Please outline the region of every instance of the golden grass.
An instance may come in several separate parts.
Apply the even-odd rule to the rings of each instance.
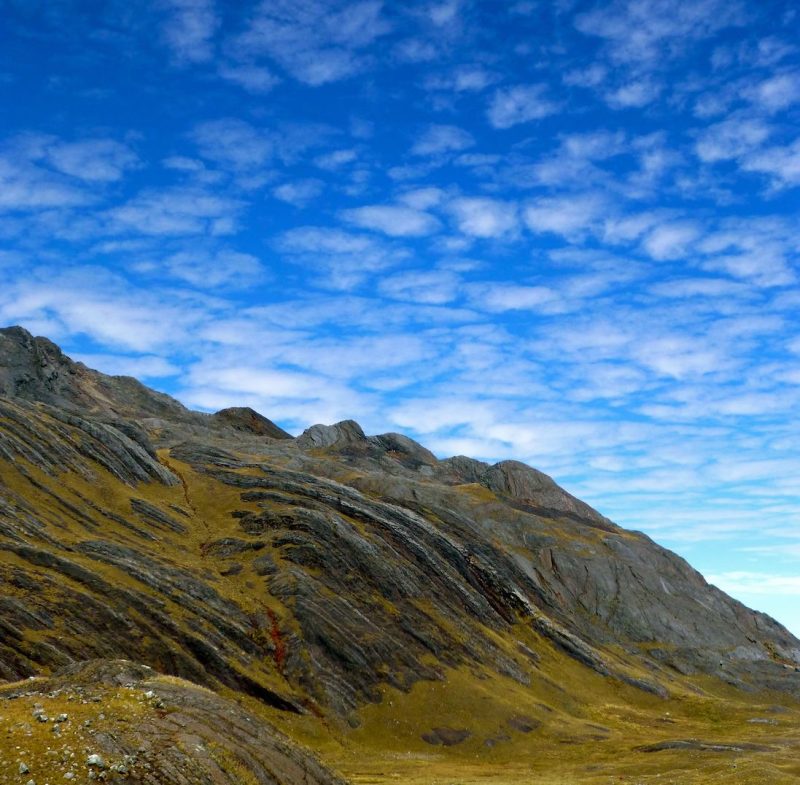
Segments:
[[[359,785],[405,784],[410,785],[508,785],[515,782],[536,785],[688,784],[781,785],[800,782],[800,706],[783,695],[747,695],[711,679],[674,677],[671,699],[664,700],[601,676],[574,662],[522,624],[510,635],[490,634],[493,643],[522,665],[525,661],[516,648],[521,642],[541,655],[539,665],[525,664],[531,684],[524,685],[479,667],[448,670],[444,681],[418,683],[407,694],[385,686],[380,703],[364,706],[358,713],[359,727],[353,728],[331,717],[289,716],[241,696],[237,698]],[[289,613],[263,588],[263,581],[247,567],[254,553],[228,560],[205,558],[202,547],[211,540],[243,536],[232,510],[259,508],[241,501],[239,489],[224,485],[163,453],[161,457],[183,476],[185,485],[170,488],[153,483],[132,490],[99,471],[94,483],[71,474],[55,479],[26,464],[34,479],[91,515],[100,527],[92,533],[61,509],[54,497],[32,487],[19,472],[4,472],[3,480],[24,498],[67,546],[90,538],[135,543],[144,552],[187,570],[207,572],[215,589],[254,615],[268,608],[286,625],[292,626]],[[92,740],[82,721],[91,719],[93,728],[112,732],[119,723],[132,722],[144,708],[138,697],[119,689],[103,704],[82,704],[62,696],[40,699],[47,714],[71,716],[56,738],[49,723],[38,723],[31,715],[34,699],[0,700],[0,782],[63,783],[63,769],[89,752]],[[135,523],[129,498],[140,495],[180,520],[170,504],[197,510],[186,535],[159,533],[159,542],[145,543],[128,530],[82,505],[79,494]],[[755,743],[771,747],[768,752],[637,751],[639,746],[675,739],[699,739],[706,742]],[[121,571],[74,552],[68,555],[113,582],[146,593],[153,591]],[[240,666],[256,679],[287,694],[292,691],[271,660]],[[431,746],[421,736],[437,726],[470,731],[469,739],[453,747]],[[466,504],[481,506],[491,518],[495,495],[479,486],[462,486]],[[522,715],[542,724],[527,734],[509,725],[509,720]],[[22,757],[37,759],[40,770],[20,779],[16,769]],[[220,576],[218,570],[230,561],[242,561],[246,568],[238,575]],[[2,558],[46,579],[48,573],[7,554]],[[167,602],[167,611],[181,624],[184,613],[177,605]],[[572,538],[577,534],[553,524],[552,534]],[[29,635],[30,643],[53,636],[52,630]],[[648,676],[629,664],[631,675]],[[70,635],[67,626],[60,626],[57,635]],[[606,536],[591,530],[584,539]],[[257,473],[251,466],[241,473]]]

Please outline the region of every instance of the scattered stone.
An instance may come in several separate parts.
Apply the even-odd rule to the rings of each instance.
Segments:
[[[499,733],[495,735],[484,740],[484,746],[491,749],[499,744],[510,741],[511,737],[506,733]]]
[[[765,745],[743,742],[737,743],[715,742],[706,742],[695,739],[687,740],[674,740],[664,741],[653,744],[636,747],[637,751],[650,753],[671,750],[687,750],[709,752],[769,752],[775,748]]]
[[[422,735],[421,738],[429,744],[433,745],[452,746],[458,745],[467,739],[472,735],[470,731],[466,729],[454,729],[446,727],[438,727]]]
[[[30,772],[29,768],[26,763],[20,761],[18,771],[20,775],[23,775]]]
[[[524,733],[528,733],[536,729],[541,726],[541,722],[525,715],[517,715],[508,719],[507,722],[508,726],[515,730]]]
[[[94,753],[88,756],[86,761],[86,765],[91,768],[103,769],[106,768],[105,762],[101,755]]]

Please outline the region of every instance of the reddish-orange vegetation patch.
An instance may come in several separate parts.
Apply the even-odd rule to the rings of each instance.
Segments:
[[[283,673],[286,656],[286,645],[279,626],[277,616],[271,608],[267,607],[265,609],[270,621],[270,636],[274,646],[274,658],[276,666],[279,672]]]

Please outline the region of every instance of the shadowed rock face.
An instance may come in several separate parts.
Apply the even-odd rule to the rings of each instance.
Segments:
[[[211,417],[196,413],[130,380],[107,377],[71,362],[51,343],[14,328],[0,332],[0,506],[0,678],[17,679],[87,659],[125,657],[212,687],[224,685],[286,711],[348,717],[390,685],[405,691],[419,681],[446,681],[455,668],[484,679],[492,673],[525,685],[539,678],[541,657],[569,657],[602,677],[662,696],[701,673],[744,687],[800,691],[800,643],[770,617],[753,612],[704,581],[687,563],[639,533],[624,531],[541,473],[513,460],[490,465],[461,456],[440,461],[423,447],[398,433],[367,437],[355,421],[310,428],[295,440],[251,410],[226,410]]]

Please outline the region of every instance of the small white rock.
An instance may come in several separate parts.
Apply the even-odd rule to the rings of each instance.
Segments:
[[[24,762],[20,762],[19,764],[19,768],[18,770],[20,775],[24,774],[29,773],[29,767]]]
[[[91,754],[87,757],[86,764],[87,766],[101,769],[105,767],[105,762],[103,758],[99,754],[93,753],[95,754]]]

